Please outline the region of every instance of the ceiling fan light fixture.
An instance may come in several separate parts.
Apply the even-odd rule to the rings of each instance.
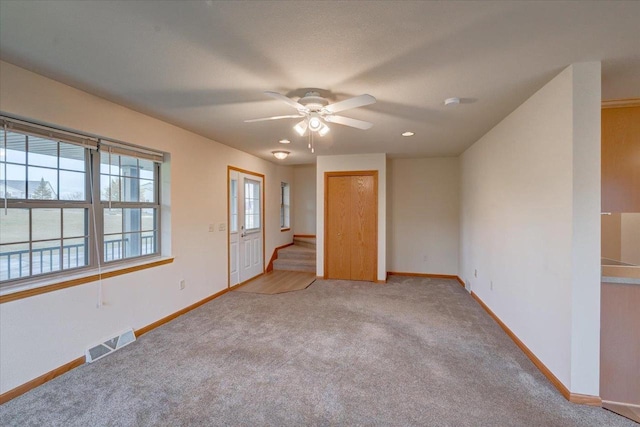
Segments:
[[[330,130],[330,129],[326,124],[322,124],[322,125],[319,131],[318,132],[321,137],[322,137],[328,134]]]
[[[300,136],[304,136],[304,135],[306,132],[308,125],[306,121],[307,120],[302,120],[302,121],[296,124],[293,128]]]
[[[309,121],[308,126],[310,130],[315,132],[319,131],[322,127],[323,124],[319,117],[318,117],[314,115],[309,118]]]
[[[290,153],[289,151],[279,150],[275,150],[277,151],[272,151],[273,156],[277,159],[279,160],[283,160],[287,158]]]

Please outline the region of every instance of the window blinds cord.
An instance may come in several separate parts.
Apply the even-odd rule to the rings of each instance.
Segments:
[[[93,223],[93,227],[95,247],[98,269],[98,285],[96,307],[99,309],[103,304],[102,279],[101,263],[101,259],[98,240],[96,236],[99,234],[97,234],[96,215],[95,210],[94,177],[93,179],[94,172],[93,170],[95,162],[91,161],[90,164],[91,171],[90,176],[90,184],[91,208]],[[97,142],[100,144],[100,141]]]
[[[108,202],[109,210],[111,213],[112,205],[112,148],[110,145],[108,148],[109,174],[108,181],[108,192],[109,198]]]

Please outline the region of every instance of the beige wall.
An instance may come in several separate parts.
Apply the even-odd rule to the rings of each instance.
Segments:
[[[104,280],[102,284],[105,305],[97,309],[98,282],[2,304],[0,311],[0,394],[83,355],[86,348],[129,327],[140,328],[205,298],[227,287],[227,232],[208,232],[209,224],[227,223],[227,166],[231,165],[264,174],[266,202],[265,211],[266,245],[265,254],[267,263],[275,247],[291,242],[293,232],[279,232],[279,194],[281,181],[293,182],[293,168],[274,164],[46,78],[0,61],[0,109],[5,113],[116,139],[170,153],[170,162],[164,165],[166,185],[163,194],[163,255],[176,257],[172,264]],[[186,279],[186,288],[180,292],[178,284],[181,279]]]
[[[316,235],[316,164],[311,165],[301,165],[293,167],[293,187],[292,198],[293,222],[292,220],[294,234],[299,235]]]
[[[426,158],[424,159],[388,159],[387,228],[387,270],[393,272],[401,272],[458,275],[459,231],[459,158]]]
[[[461,159],[461,250],[460,273],[467,284],[552,372],[571,392],[597,396],[599,391],[600,261],[600,63],[581,63],[568,67],[464,152]]]

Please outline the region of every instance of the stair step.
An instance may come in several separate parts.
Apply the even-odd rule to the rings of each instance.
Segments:
[[[315,249],[297,245],[293,245],[278,250],[278,259],[306,259],[315,261],[316,257],[316,253]]]
[[[279,259],[274,260],[273,266],[274,270],[297,271],[313,272],[314,274],[316,271],[316,263],[315,259],[311,260],[303,259]]]
[[[316,238],[314,237],[294,237],[293,241],[296,246],[300,246],[309,248],[314,249],[316,248]]]

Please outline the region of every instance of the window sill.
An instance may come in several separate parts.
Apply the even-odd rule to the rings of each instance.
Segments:
[[[115,266],[108,268],[103,268],[100,274],[95,269],[67,276],[63,280],[59,277],[25,283],[11,288],[0,291],[0,304],[67,288],[77,286],[107,278],[114,277],[150,268],[172,263],[174,259],[173,257],[156,257],[135,263]]]
[[[281,231],[282,232],[286,232],[292,230],[289,228],[281,228],[280,232]]]

